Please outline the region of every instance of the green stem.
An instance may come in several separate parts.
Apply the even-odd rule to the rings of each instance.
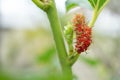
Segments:
[[[61,27],[57,12],[55,5],[54,0],[53,1],[53,3],[51,7],[46,11],[50,22],[53,34],[56,46],[58,53],[59,58],[62,68],[62,70],[65,77],[66,75],[66,80],[72,80],[72,73],[71,68],[68,63],[67,54],[66,49],[64,44],[64,40]]]
[[[60,22],[58,16],[55,4],[54,0],[51,0],[52,2],[48,9],[46,11],[48,18],[50,22],[51,27],[53,34],[53,35],[55,42],[58,53],[59,58],[62,69],[62,70],[65,80],[72,80],[73,79],[71,66],[69,64],[67,52],[64,44],[64,40],[62,31]],[[38,5],[40,3],[35,4],[37,3],[34,4]]]
[[[69,57],[69,65],[71,66],[76,62],[79,57],[80,54],[76,53],[71,54],[73,55],[70,54]]]

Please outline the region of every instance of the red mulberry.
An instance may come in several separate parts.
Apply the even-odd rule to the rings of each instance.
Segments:
[[[89,46],[90,45],[92,41],[91,36],[91,31],[92,29],[86,25],[85,21],[85,17],[81,14],[77,14],[73,19],[73,21],[74,31],[76,35],[76,39],[75,50],[80,54],[82,52],[86,51]]]

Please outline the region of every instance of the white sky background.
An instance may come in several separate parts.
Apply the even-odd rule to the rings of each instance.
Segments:
[[[35,7],[31,1],[32,0],[1,0],[1,5],[2,19],[2,23],[4,27],[17,28],[30,28],[35,27],[33,26],[39,22],[39,21],[41,22],[41,26],[45,26],[48,24],[45,25],[44,23],[46,21],[47,23],[46,18],[48,18],[44,15],[46,14],[39,9]],[[40,15],[40,16],[38,15],[39,13]]]
[[[1,5],[1,9],[0,11],[2,19],[2,23],[3,27],[15,28],[18,29],[31,28],[35,28],[36,25],[40,25],[47,28],[48,26],[49,28],[49,22],[45,13],[34,5],[31,0],[2,0],[0,1]],[[111,14],[109,10],[105,9],[104,10],[99,17],[95,25],[97,26],[93,29],[95,29],[103,33],[112,35],[116,35],[116,32],[119,31],[120,31],[120,21],[119,23],[120,19],[120,15]],[[63,14],[65,13],[65,0],[56,0],[57,8],[60,13]]]
[[[46,15],[43,11],[36,7],[37,6],[33,3],[32,2],[31,0],[1,0],[1,7],[2,19],[2,23],[4,27],[16,28],[20,29],[23,28],[32,28],[36,26],[37,24],[45,27],[49,27],[49,25],[48,20]],[[57,2],[57,6],[62,6],[58,8],[60,9],[58,10],[62,13],[66,12],[65,11],[65,9],[64,0],[56,0]],[[64,4],[59,4],[59,3],[63,3]]]

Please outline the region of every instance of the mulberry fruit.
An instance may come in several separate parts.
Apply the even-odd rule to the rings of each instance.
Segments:
[[[75,51],[76,49],[77,53],[81,54],[79,53],[86,51],[87,49],[90,45],[92,41],[91,36],[92,29],[88,26],[87,25],[85,21],[85,17],[81,14],[76,14],[74,18],[73,19],[73,24],[74,28],[73,28],[76,35]]]

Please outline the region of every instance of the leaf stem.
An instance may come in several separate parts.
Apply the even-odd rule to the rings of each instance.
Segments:
[[[90,27],[94,27],[94,25],[96,21],[98,16],[98,12],[99,2],[101,0],[98,0],[97,3],[97,4],[94,10],[91,22],[87,25]]]
[[[90,27],[94,27],[94,25],[97,19],[98,15],[97,10],[95,10],[93,14],[93,15],[92,19],[88,25]]]

